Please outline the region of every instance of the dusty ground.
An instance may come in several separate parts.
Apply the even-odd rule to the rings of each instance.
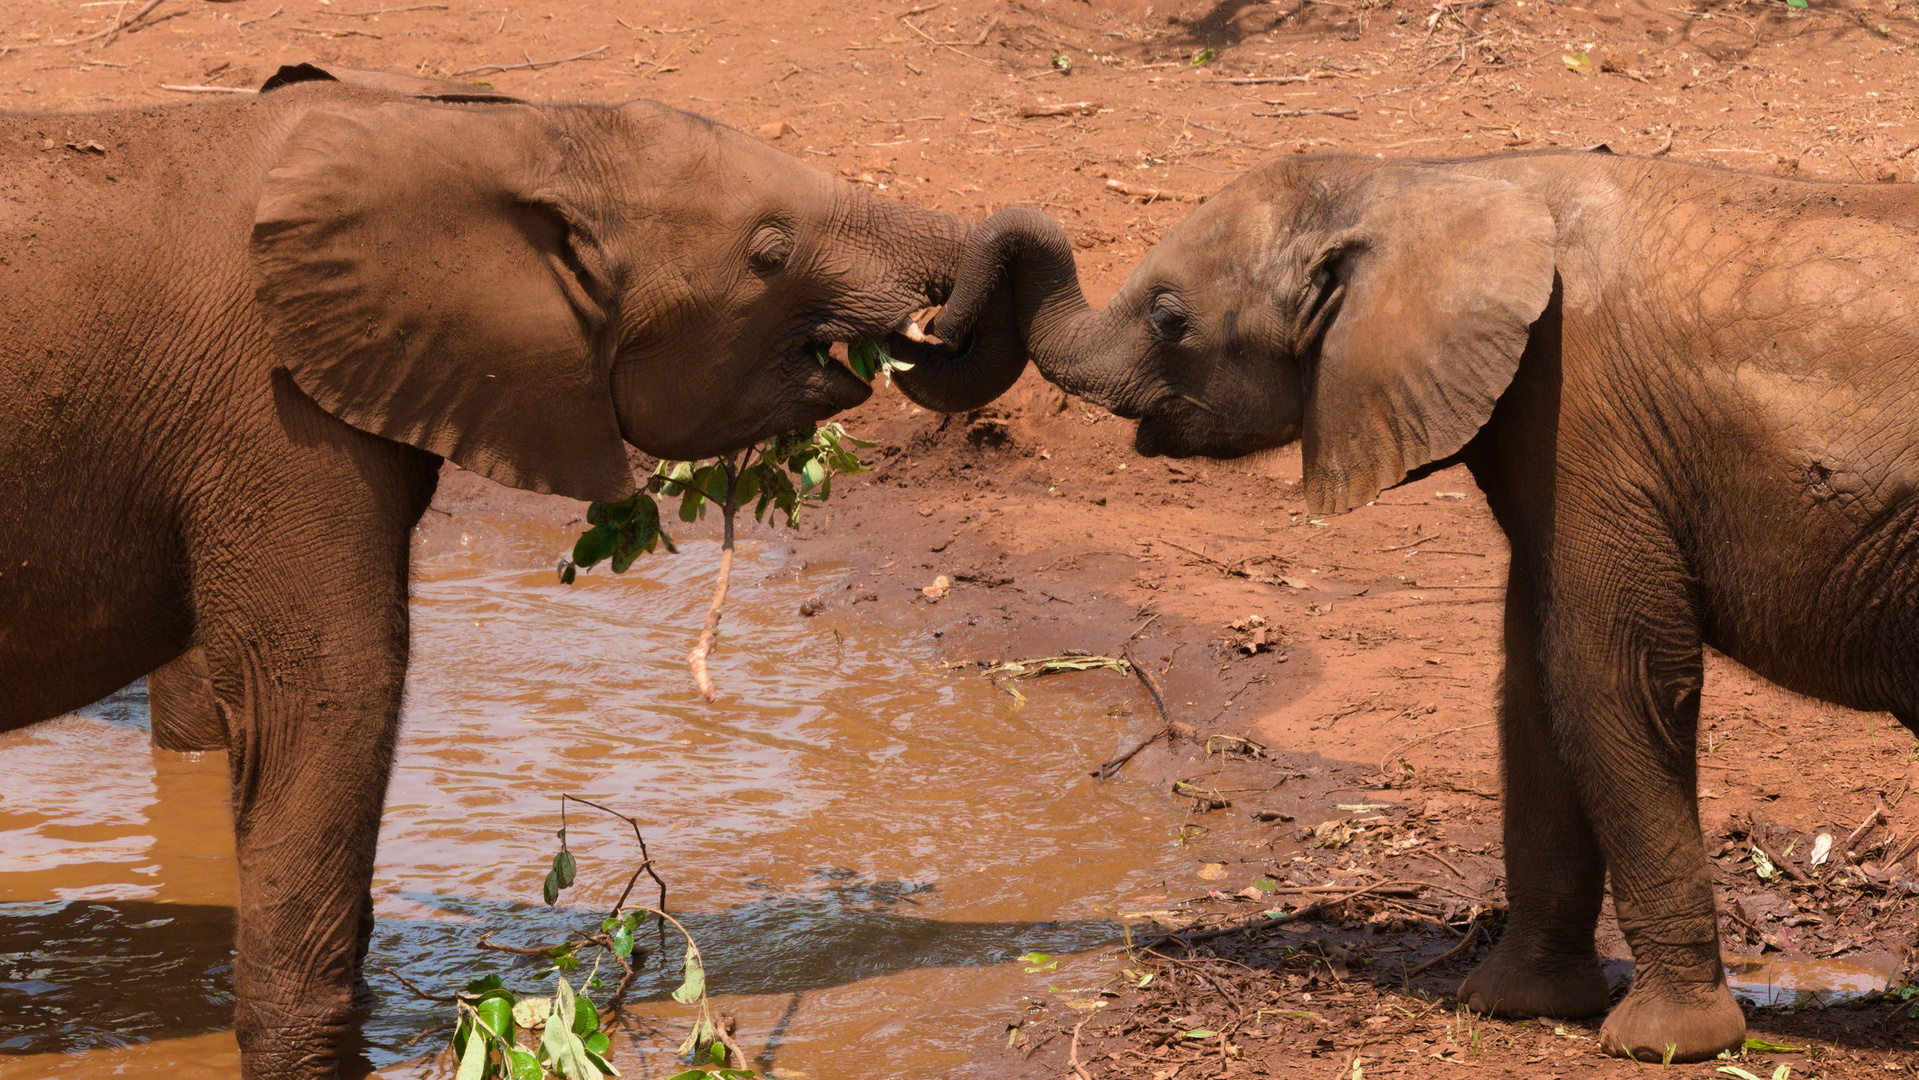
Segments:
[[[1494,1022],[1459,1015],[1446,995],[1500,926],[1501,878],[1492,708],[1504,546],[1468,476],[1444,472],[1336,520],[1305,517],[1295,453],[1236,463],[1166,463],[1133,456],[1128,425],[1030,380],[982,415],[941,419],[883,392],[847,422],[880,442],[879,467],[808,528],[808,557],[847,557],[870,570],[870,588],[823,602],[896,605],[956,663],[1076,649],[1132,652],[1165,681],[1172,713],[1197,733],[1131,763],[1194,802],[1191,883],[1138,901],[1143,945],[1157,926],[1213,925],[1340,894],[1297,890],[1330,884],[1391,886],[1252,940],[1237,932],[1139,955],[1130,983],[1008,1007],[1007,1071],[1091,1077],[1481,1075],[1625,1075],[1642,1067],[1597,1056],[1592,1023]],[[1089,292],[1101,299],[1191,202],[1264,157],[1301,151],[1454,157],[1520,147],[1608,144],[1615,150],[1781,174],[1894,181],[1919,180],[1919,4],[1891,2],[1546,3],[1536,0],[1147,3],[1067,0],[753,4],[569,2],[527,7],[395,0],[132,0],[125,4],[0,4],[0,105],[24,111],[169,101],[255,85],[281,63],[307,60],[476,80],[536,99],[658,98],[757,132],[825,169],[925,205],[978,217],[1014,203],[1045,208],[1075,235]],[[1892,722],[1791,697],[1714,657],[1705,700],[1704,820],[1719,857],[1727,950],[1904,963],[1914,932],[1914,740]],[[1802,1053],[1751,1053],[1741,1067],[1762,1075],[1873,1077],[1918,1069],[1919,1024],[1888,1000],[1851,1008],[1753,1011],[1754,1031]],[[1816,833],[1845,840],[1879,798],[1892,818],[1821,869],[1805,862]],[[1753,839],[1798,877],[1762,883],[1749,858]],[[935,603],[919,591],[943,573],[955,588]],[[1143,696],[1136,713],[1142,739],[1160,723]],[[1626,955],[1608,927],[1608,956]]]

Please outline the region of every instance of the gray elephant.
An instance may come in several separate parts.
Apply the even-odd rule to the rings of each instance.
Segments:
[[[1307,503],[1314,513],[1351,511],[1403,480],[1458,461],[1468,465],[1511,544],[1501,726],[1510,925],[1459,993],[1473,1008],[1523,1016],[1600,1014],[1610,1003],[1593,942],[1607,876],[1637,977],[1601,1030],[1611,1053],[1694,1061],[1740,1046],[1746,1025],[1722,971],[1712,881],[1697,818],[1695,748],[1705,643],[1789,689],[1862,710],[1888,710],[1912,727],[1919,698],[1919,186],[1802,182],[1594,152],[1553,151],[1445,163],[1329,157],[1276,160],[1233,182],[1166,235],[1103,311],[1085,304],[1064,233],[1036,211],[1004,211],[976,231],[941,325],[964,328],[994,286],[1011,284],[1022,333],[1044,375],[1138,423],[1141,453],[1229,457],[1301,440]]]
[[[229,747],[240,881],[235,980],[243,1074],[251,1079],[332,1076],[349,1009],[408,652],[408,535],[433,494],[442,457],[508,485],[584,499],[621,500],[634,489],[626,446],[677,460],[713,456],[863,402],[870,386],[816,350],[829,342],[879,339],[946,294],[969,224],[872,196],[712,121],[652,103],[540,108],[484,94],[346,85],[314,70],[288,69],[270,93],[220,104],[0,119],[0,275],[0,731],[64,713],[154,670],[155,734],[172,745]],[[892,338],[894,351],[919,365],[898,380],[920,403],[949,410],[980,404],[1008,386],[1025,364],[1009,321],[958,348]]]

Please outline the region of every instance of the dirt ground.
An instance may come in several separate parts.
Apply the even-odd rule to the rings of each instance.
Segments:
[[[1600,1057],[1594,1021],[1490,1021],[1461,1014],[1447,995],[1499,930],[1503,894],[1493,711],[1504,544],[1464,471],[1441,472],[1342,518],[1305,515],[1296,451],[1235,462],[1169,462],[1135,457],[1129,425],[1029,378],[1000,403],[970,417],[935,417],[884,391],[845,419],[879,464],[807,527],[803,554],[862,566],[871,585],[821,603],[886,605],[956,664],[1074,650],[1133,654],[1162,680],[1184,736],[1129,763],[1190,802],[1194,877],[1137,900],[1138,953],[1111,985],[1007,1004],[1008,1047],[992,1068],[1032,1076],[1179,1078],[1223,1076],[1626,1076],[1647,1067]],[[121,3],[0,3],[0,105],[25,112],[178,101],[255,86],[281,63],[312,61],[473,80],[537,100],[654,98],[729,122],[850,181],[976,219],[1010,204],[1044,208],[1074,235],[1088,292],[1101,301],[1173,222],[1247,166],[1276,154],[1320,152],[1446,157],[1550,146],[1590,146],[1783,175],[1910,182],[1919,178],[1919,2],[1573,3],[1532,0],[1221,0],[1217,3],[1056,0],[751,4],[356,0],[132,0]],[[1852,963],[1902,982],[1919,920],[1918,821],[1906,804],[1919,748],[1896,723],[1794,697],[1713,656],[1704,702],[1703,819],[1718,862],[1727,953]],[[1875,997],[1851,1006],[1750,1009],[1754,1034],[1799,1051],[1750,1051],[1737,1066],[1760,1076],[1864,1077],[1919,1071],[1919,1025],[1900,1002]],[[1373,892],[1258,932],[1152,942],[1167,928],[1235,926],[1361,887]],[[1601,942],[1622,979],[1627,952],[1608,922]],[[1818,833],[1837,841],[1824,867],[1807,860]],[[1135,714],[1141,739],[1160,725],[1143,695]],[[1755,845],[1781,868],[1773,883],[1757,876]],[[1847,840],[1881,801],[1890,820]],[[1724,1062],[1673,1068],[1678,1075],[1717,1076]],[[953,587],[937,601],[921,591],[942,574]]]

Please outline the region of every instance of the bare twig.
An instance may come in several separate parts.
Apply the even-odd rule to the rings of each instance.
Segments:
[[[431,994],[423,990],[407,978],[389,966],[381,968],[385,973],[393,977],[419,998],[430,1001],[445,1003],[457,1001],[457,995],[440,996]]]
[[[1205,201],[1205,196],[1173,192],[1158,188],[1137,188],[1114,179],[1108,179],[1104,185],[1107,190],[1147,203],[1158,201],[1201,202]]]
[[[1461,726],[1421,735],[1398,746],[1380,760],[1379,771],[1386,771],[1394,759],[1405,750],[1418,743],[1425,740],[1490,726],[1496,721],[1487,721],[1476,724]]]
[[[524,63],[505,65],[485,65],[453,72],[456,76],[482,73],[503,72],[513,70],[542,68],[579,60],[594,56],[606,51],[611,46],[603,45],[597,48],[571,56],[543,61],[528,61]]]
[[[1032,118],[1056,116],[1087,115],[1097,114],[1101,107],[1097,102],[1083,101],[1070,103],[1061,103],[1050,105],[1030,105],[1021,107],[1018,115],[1024,118]]]
[[[1348,119],[1358,119],[1358,109],[1353,107],[1338,107],[1323,109],[1285,109],[1268,112],[1256,112],[1250,115],[1257,117],[1284,117],[1331,116]]]
[[[1089,1020],[1090,1016],[1081,1020],[1074,1028],[1069,1049],[1069,1063],[1078,1080],[1092,1080],[1091,1076],[1080,1063],[1077,1055],[1081,1030]]]
[[[159,84],[160,89],[176,92],[191,93],[253,94],[258,92],[252,88],[205,85],[185,85]]]
[[[150,0],[131,16],[123,20],[116,20],[113,25],[103,30],[71,41],[50,43],[63,47],[72,47],[104,38],[109,38],[130,27],[147,16],[162,4],[166,0]]]
[[[717,699],[717,691],[708,673],[707,662],[727,593],[735,545],[735,513],[737,506],[738,473],[730,456],[719,459],[727,478],[727,495],[722,507],[724,520],[722,549],[717,583],[701,635],[687,657],[703,698],[710,703]]]
[[[1469,923],[1467,930],[1459,942],[1443,954],[1407,970],[1403,974],[1403,978],[1409,978],[1421,974],[1442,963],[1451,959],[1470,948],[1477,938],[1482,928],[1478,925],[1478,917],[1476,914]]]
[[[1172,731],[1174,723],[1166,706],[1163,694],[1152,674],[1131,655],[1129,650],[1123,650],[1122,655],[1127,661],[1133,672],[1150,694],[1163,721],[1163,726],[1149,737],[1093,771],[1090,775],[1103,780],[1111,778],[1122,767],[1140,752]]]
[[[1847,859],[1856,861],[1855,844],[1862,838],[1877,824],[1885,823],[1890,820],[1883,802],[1879,796],[1875,795],[1875,807],[1862,823],[1849,835],[1841,848],[1845,853]]]
[[[334,17],[351,18],[369,18],[383,15],[426,10],[448,10],[449,6],[445,4],[419,4],[404,7],[352,12],[341,12],[323,11],[318,14]]]

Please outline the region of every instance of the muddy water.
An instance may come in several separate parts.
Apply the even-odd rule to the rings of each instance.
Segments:
[[[1013,959],[1024,952],[1073,953],[1115,940],[1118,902],[1191,870],[1174,845],[1178,819],[1169,799],[1127,779],[1097,786],[1085,772],[1145,724],[1113,707],[1134,698],[1131,684],[1107,672],[1028,683],[1022,709],[981,679],[939,671],[922,617],[898,598],[846,605],[866,578],[847,567],[804,566],[764,541],[744,545],[714,670],[722,700],[699,702],[681,660],[702,617],[716,550],[698,541],[622,577],[593,573],[567,589],[549,568],[570,539],[564,516],[543,503],[520,515],[429,515],[416,544],[415,652],[399,761],[385,817],[375,889],[378,923],[369,969],[379,1000],[365,1026],[363,1056],[385,1076],[435,1075],[418,1060],[441,1043],[439,1007],[414,1000],[381,970],[390,967],[424,986],[447,987],[498,959],[471,946],[481,928],[502,927],[506,941],[544,941],[613,901],[634,855],[616,822],[569,814],[582,878],[554,912],[537,905],[563,791],[594,797],[639,816],[680,911],[712,959],[711,981],[774,1076],[957,1075],[1001,1034],[1020,997],[1071,983],[1075,966],[1033,975]],[[224,757],[150,751],[138,685],[79,715],[0,736],[8,778],[0,808],[0,1077],[132,1075],[232,1076],[229,946],[234,881],[223,799]],[[660,1033],[616,1048],[628,1075],[671,1075],[687,1010],[662,998],[674,980],[656,966],[638,993]],[[819,618],[798,617],[799,603],[816,593],[836,600]]]

